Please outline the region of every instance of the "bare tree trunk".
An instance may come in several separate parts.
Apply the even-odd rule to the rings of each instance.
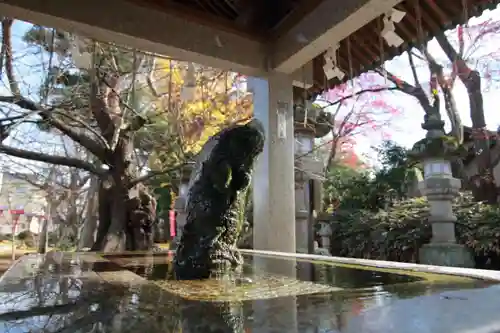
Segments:
[[[92,251],[100,251],[103,247],[104,239],[108,231],[110,225],[111,217],[111,210],[112,192],[105,187],[104,181],[99,180],[98,196],[98,211],[99,221],[97,229],[96,239],[92,247]]]
[[[16,258],[16,254],[15,237],[15,229],[16,229],[14,224],[13,224],[12,231],[12,236],[11,240],[12,244],[11,246],[12,256],[12,260],[13,262]],[[11,222],[14,223],[13,221]]]
[[[76,239],[78,232],[78,227],[80,224],[78,210],[78,204],[77,200],[78,196],[79,183],[78,170],[71,170],[70,179],[69,193],[68,204],[68,211],[66,219],[66,225],[69,232],[68,236],[72,239]]]
[[[97,199],[99,191],[99,179],[95,176],[91,178],[89,192],[87,198],[86,215],[81,234],[79,241],[78,248],[80,250],[83,248],[91,248],[96,240],[96,231],[98,223],[97,220],[98,215],[97,208]]]
[[[106,176],[101,182],[99,192],[99,224],[97,238],[92,249],[97,251],[116,252],[127,250],[137,250],[142,248],[137,239],[134,239],[134,229],[139,230],[143,229],[139,220],[135,228],[131,228],[131,220],[129,202],[130,198],[129,193],[131,189],[128,182],[134,177],[132,170],[133,141],[123,128],[124,112],[120,106],[120,100],[117,89],[120,78],[119,74],[99,76],[99,71],[96,71],[96,75],[91,86],[91,109],[101,130],[102,135],[110,149],[105,154],[101,160],[112,167]],[[142,205],[139,203],[136,208],[140,209]]]
[[[337,156],[338,142],[338,138],[335,138],[334,128],[331,132],[334,136],[334,137],[331,141],[330,152],[329,150],[327,161],[324,168],[324,176],[327,177],[331,167],[332,167],[336,156]]]
[[[116,252],[127,250],[131,251],[138,250],[150,250],[153,246],[153,225],[156,221],[156,202],[153,196],[149,194],[145,187],[139,184],[135,190],[138,194],[131,194],[131,190],[124,183],[114,184],[108,190],[101,182],[99,192],[99,223],[96,240],[92,248],[93,251]]]
[[[110,192],[111,192],[113,196],[108,204],[109,204],[109,210],[111,214],[111,218],[107,221],[109,225],[106,235],[104,238],[104,243],[102,249],[105,252],[117,252],[126,250],[128,245],[128,250],[134,250],[134,245],[127,241],[127,225],[128,223],[127,208],[128,190],[123,185],[119,184],[114,186]]]
[[[53,223],[54,215],[57,214],[56,210],[58,203],[54,201],[51,194],[49,192],[48,199],[48,210],[46,213],[46,217],[47,218],[43,219],[41,233],[40,231],[38,246],[38,253],[45,254],[48,248],[48,236],[49,224]]]
[[[99,203],[99,225],[97,239],[93,249],[106,252],[117,252],[127,250],[134,250],[133,244],[127,244],[130,239],[127,235],[127,228],[129,221],[127,203],[128,205],[129,193],[128,183],[131,178],[129,172],[132,146],[127,138],[120,138],[116,146],[114,153],[110,156],[113,167],[109,172],[107,179],[101,180],[100,188],[98,197]]]
[[[47,253],[48,243],[48,231],[49,219],[51,219],[51,216],[49,211],[47,218],[43,220],[42,224],[42,228],[39,239],[38,249],[38,253],[43,254]]]
[[[490,151],[490,138],[486,126],[484,111],[483,98],[481,88],[481,77],[478,71],[469,67],[463,56],[463,50],[457,51],[451,44],[443,31],[436,35],[436,39],[449,60],[453,63],[456,72],[456,76],[460,79],[466,88],[468,94],[470,107],[470,115],[473,127],[474,148],[476,155],[482,155],[478,160],[478,178],[473,182],[477,187],[475,199],[479,201],[485,201],[496,204],[498,195],[492,169]]]

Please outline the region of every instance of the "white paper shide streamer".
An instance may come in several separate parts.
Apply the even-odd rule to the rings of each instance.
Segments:
[[[403,19],[406,14],[405,12],[398,10],[393,8],[390,13],[384,14],[383,21],[384,27],[381,34],[382,36],[389,46],[398,47],[404,43],[404,41],[395,31],[395,23],[399,23]]]
[[[337,58],[336,53],[339,47],[339,45],[338,44],[331,47],[326,51],[324,55],[324,59],[325,63],[323,67],[324,72],[327,79],[330,80],[334,78],[338,78],[340,80],[344,79],[345,73],[338,67],[337,62]]]

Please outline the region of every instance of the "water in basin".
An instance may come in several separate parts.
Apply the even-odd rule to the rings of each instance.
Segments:
[[[151,255],[125,254],[102,256],[94,254],[70,254],[52,253],[45,256],[35,255],[25,256],[0,279],[0,332],[18,333],[35,332],[45,333],[60,332],[98,333],[103,332],[146,332],[150,333],[199,332],[259,332],[399,332],[500,332],[500,322],[497,315],[500,307],[500,287],[491,283],[465,278],[430,274],[369,270],[365,268],[317,263],[266,256],[246,256],[242,273],[217,277],[206,281],[175,281],[172,277],[171,254]]]

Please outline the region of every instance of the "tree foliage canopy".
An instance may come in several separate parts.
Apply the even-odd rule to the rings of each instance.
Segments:
[[[391,141],[386,141],[380,146],[375,149],[378,154],[378,159],[381,164],[379,168],[372,172],[364,168],[357,168],[347,165],[341,163],[337,163],[329,169],[324,185],[325,195],[325,206],[332,212],[338,210],[348,210],[365,209],[375,211],[386,208],[395,202],[408,197],[408,191],[413,180],[419,172],[418,167],[411,165],[407,158],[407,150]]]

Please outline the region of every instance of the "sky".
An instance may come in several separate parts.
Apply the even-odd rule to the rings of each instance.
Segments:
[[[388,116],[387,112],[379,112],[373,116],[380,122],[388,122],[381,130],[369,131],[363,135],[355,136],[356,144],[355,149],[359,156],[368,156],[368,163],[376,164],[375,157],[372,147],[380,144],[384,139],[388,138],[404,146],[409,147],[425,136],[425,131],[420,127],[423,120],[424,112],[418,103],[411,97],[402,93],[385,93],[383,97],[387,105],[398,109],[400,114]],[[22,78],[24,93],[36,99],[33,93],[41,82],[40,65],[35,68],[34,64],[40,64],[40,55],[35,54],[36,48],[28,49],[29,54],[21,59],[16,59],[18,78]],[[498,75],[493,74],[486,84],[482,84],[488,88],[483,94],[487,124],[490,129],[496,129],[500,124],[500,115],[495,106],[500,87],[495,80]],[[11,140],[11,144],[19,144],[29,142],[30,148],[42,149],[48,152],[47,149],[52,149],[61,143],[59,138],[55,139],[49,135],[30,130],[25,128]],[[473,52],[470,58],[473,61],[487,62],[491,69],[500,68],[500,54],[495,58],[487,55],[500,52],[500,33],[481,43],[481,47]],[[411,83],[413,80],[406,54],[389,61],[384,66],[395,75]],[[465,88],[458,79],[454,89],[454,94],[462,120],[465,125],[470,125],[469,104]],[[14,43],[14,48],[21,49],[26,53],[26,45],[20,39],[31,25],[17,20],[13,27]],[[492,11],[486,11],[481,17],[471,19],[469,23],[471,27],[488,20],[500,21],[500,8]],[[435,40],[429,42],[428,49],[439,62],[447,65],[450,63]],[[419,75],[422,81],[428,80],[429,74],[424,63],[417,64]],[[0,85],[0,93],[9,93],[5,86],[6,79],[2,79],[4,86]],[[443,118],[446,122],[449,130],[449,122],[443,109],[442,111]],[[380,99],[381,95],[374,94],[371,98]],[[47,145],[47,140],[52,141],[52,145]]]
[[[12,39],[14,54],[14,72],[23,94],[36,102],[39,98],[39,88],[45,78],[40,74],[45,71],[43,64],[48,63],[48,59],[46,59],[41,55],[37,46],[28,46],[22,39],[25,33],[33,26],[29,23],[18,20],[15,20],[12,29]],[[60,154],[65,141],[66,143],[70,139],[64,139],[60,136],[56,136],[49,133],[39,131],[33,124],[23,124],[16,128],[6,141],[8,145],[35,151],[41,151],[50,154]],[[32,172],[40,163],[23,160],[7,156],[0,157],[0,162],[3,168],[12,169],[19,172]],[[10,95],[10,90],[8,87],[8,82],[4,72],[0,85],[0,94],[6,95]],[[25,112],[22,110],[15,110],[11,110],[9,116],[13,116]],[[71,146],[66,144],[66,149]]]

